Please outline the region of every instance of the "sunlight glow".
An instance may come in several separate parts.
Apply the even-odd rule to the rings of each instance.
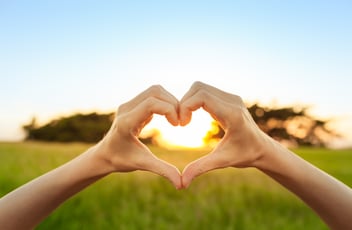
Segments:
[[[168,123],[164,117],[157,115],[156,114],[150,124],[148,124],[142,132],[142,136],[146,134],[147,135],[150,130],[154,130],[156,129],[160,131],[160,135],[159,135],[157,140],[158,144],[164,147],[171,148],[194,148],[203,147],[204,143],[203,139],[204,137],[211,127],[211,123],[213,119],[205,111],[199,110],[195,112],[194,111],[192,117],[192,121],[187,126],[183,127],[179,126],[175,127]]]

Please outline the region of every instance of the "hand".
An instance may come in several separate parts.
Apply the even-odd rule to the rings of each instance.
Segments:
[[[172,182],[177,189],[181,189],[181,180],[180,173],[176,167],[156,157],[144,144],[139,141],[138,136],[145,125],[150,122],[154,114],[164,115],[171,124],[175,126],[179,124],[178,117],[178,100],[164,89],[160,86],[153,86],[140,94],[130,101],[122,105],[118,108],[118,112],[110,129],[107,134],[97,147],[101,149],[103,159],[111,167],[110,171],[121,172],[128,172],[138,170],[150,171],[165,177]]]
[[[258,128],[240,97],[222,91],[216,88],[197,81],[192,86],[189,91],[185,94],[180,103],[180,123],[183,127],[191,121],[192,112],[202,107],[206,111],[216,120],[225,131],[225,135],[212,152],[205,156],[192,162],[185,167],[182,178],[183,187],[188,187],[194,178],[210,170],[228,167],[255,167],[257,162],[264,154],[270,145],[271,139]]]

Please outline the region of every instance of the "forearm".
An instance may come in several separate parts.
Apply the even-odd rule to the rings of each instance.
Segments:
[[[106,166],[104,169],[97,158],[96,150],[94,146],[76,158],[22,186],[0,199],[0,229],[29,229],[33,228],[63,202],[92,183],[108,174],[109,170]]]
[[[273,142],[271,148],[271,152],[258,161],[257,167],[262,171],[284,186],[303,200],[308,205],[333,229],[352,229],[352,192],[351,188],[319,169],[282,146],[278,142]]]

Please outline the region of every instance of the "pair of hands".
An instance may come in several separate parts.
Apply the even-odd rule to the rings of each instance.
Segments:
[[[258,162],[265,154],[270,139],[258,128],[240,97],[235,95],[229,94],[209,85],[196,81],[179,102],[175,97],[160,86],[152,86],[128,102],[123,104],[118,108],[118,112],[110,129],[107,134],[97,146],[100,157],[106,163],[109,168],[109,172],[128,172],[138,170],[143,170],[152,172],[160,175],[166,178],[178,189],[184,188],[188,187],[194,178],[210,170],[228,167],[255,167]],[[169,123],[175,126],[179,125],[184,126],[191,122],[192,112],[200,108],[202,108],[210,114],[222,127],[225,131],[224,137],[213,150],[209,154],[194,161],[187,165],[181,174],[175,166],[156,157],[144,144],[139,141],[138,137],[142,129],[151,121],[153,114],[157,114],[165,116]]]

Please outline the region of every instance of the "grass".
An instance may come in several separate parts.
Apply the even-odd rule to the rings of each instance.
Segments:
[[[67,201],[39,225],[37,229],[169,229],[281,229],[328,229],[320,219],[305,205],[297,198],[265,175],[254,169],[224,169],[210,172],[195,179],[190,188],[186,190],[176,191],[167,180],[147,172],[119,173],[110,175],[86,189]],[[0,197],[24,183],[46,172],[71,159],[90,146],[83,144],[60,144],[30,143],[0,143]],[[305,148],[293,150],[307,160],[351,186],[352,182],[352,151]],[[206,151],[195,150],[169,151],[154,147],[150,147],[156,155],[174,164],[181,169],[190,161],[204,155]]]

